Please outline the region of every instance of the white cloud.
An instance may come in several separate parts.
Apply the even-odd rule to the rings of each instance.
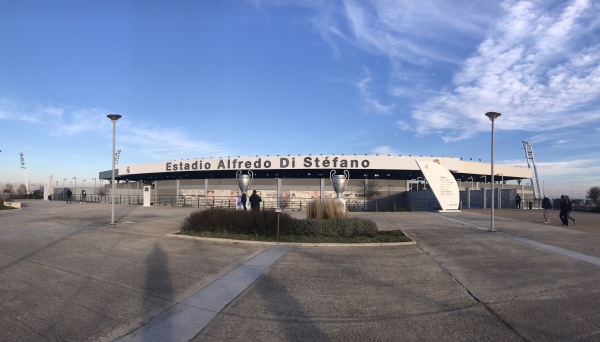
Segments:
[[[230,151],[222,145],[194,139],[188,136],[184,129],[180,128],[140,127],[131,127],[124,133],[127,137],[127,144],[133,145],[132,150],[138,151],[142,154],[154,160],[177,159],[185,159],[195,157],[215,157],[225,155]],[[157,137],[161,138],[157,143]]]
[[[396,125],[400,130],[405,131],[411,131],[412,129],[412,128],[409,122],[402,120],[400,120],[396,122]]]
[[[353,43],[361,49],[376,54],[380,54],[405,63],[417,65],[425,65],[434,62],[454,63],[458,61],[458,56],[450,46],[458,47],[466,37],[477,36],[481,34],[481,27],[486,25],[489,11],[497,5],[489,5],[485,9],[481,3],[475,11],[472,1],[459,1],[447,2],[431,0],[424,0],[417,2],[409,0],[378,0],[366,3],[350,0],[344,0],[345,16],[353,37]]]
[[[400,154],[400,153],[389,146],[377,146],[372,149],[372,153],[384,155],[396,155]]]
[[[506,0],[500,3],[468,0],[448,2],[432,0],[413,1],[407,0],[375,0],[368,2],[341,0],[343,7],[326,5],[320,2],[309,2],[311,7],[320,9],[319,21],[315,20],[315,27],[336,52],[340,51],[337,41],[342,41],[370,54],[387,58],[392,71],[385,90],[391,97],[416,100],[411,118],[416,135],[438,134],[445,142],[469,139],[480,132],[489,130],[489,121],[483,114],[489,110],[503,113],[498,130],[550,131],[555,129],[558,122],[562,128],[599,124],[600,114],[600,3],[588,0],[552,1],[530,0]],[[370,111],[386,113],[392,108],[381,103],[372,78],[368,74],[358,85]],[[446,76],[434,76],[439,71],[455,75],[449,84]]]
[[[365,111],[388,115],[390,114],[395,106],[393,105],[384,105],[379,101],[375,99],[370,88],[371,88],[372,77],[368,69],[365,68],[365,77],[360,81],[356,85],[360,92],[363,97],[365,104]]]
[[[600,102],[600,41],[589,37],[590,32],[597,32],[600,28],[597,20],[590,20],[600,15],[599,6],[580,0],[561,8],[545,10],[536,2],[517,1],[504,3],[507,13],[479,46],[476,54],[465,61],[454,79],[453,91],[445,91],[419,104],[413,114],[413,118],[417,123],[417,134],[428,134],[442,130],[446,141],[466,139],[481,131],[487,130],[489,125],[483,113],[492,110],[502,112],[500,129],[515,130],[555,130],[558,122],[561,128],[576,126],[600,121],[600,110],[587,110]],[[572,115],[583,111],[587,115]]]
[[[7,99],[0,99],[0,120],[5,119],[27,121],[43,128],[44,132],[53,137],[68,138],[75,142],[79,139],[90,140],[94,137],[103,136],[107,137],[112,135],[112,124],[106,116],[109,111],[102,108],[79,108],[68,106],[46,105],[23,105]],[[130,123],[125,117],[118,121],[117,127],[118,143],[125,150],[139,151],[135,153],[149,157],[154,160],[179,159],[194,157],[215,156],[227,154],[228,150],[222,145],[199,140],[192,137],[182,128],[176,127],[148,127]]]
[[[35,123],[39,121],[36,116],[31,114],[30,111],[14,101],[4,98],[0,98],[0,119],[3,120],[26,121],[26,122]]]

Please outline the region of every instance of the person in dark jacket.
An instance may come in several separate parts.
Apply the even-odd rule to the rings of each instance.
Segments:
[[[251,209],[256,211],[260,210],[260,202],[262,202],[262,201],[261,197],[257,194],[256,190],[253,190],[252,194],[249,199],[251,205]]]
[[[552,205],[550,200],[548,197],[544,197],[542,201],[542,207],[544,210],[543,215],[544,219],[544,223],[548,224],[549,222],[549,210],[552,209]]]
[[[69,188],[66,193],[67,197],[66,203],[70,203],[72,204],[71,200],[72,194],[72,192]]]
[[[569,200],[568,200],[567,196],[563,195],[561,196],[560,207],[560,212],[559,216],[564,226],[568,227],[569,224],[568,219],[568,214],[570,206]]]
[[[246,202],[247,204],[247,196],[245,192],[243,193],[242,194],[241,199],[241,203],[243,207],[243,210],[246,211],[247,209]]]
[[[516,197],[515,201],[516,203],[516,209],[521,209],[521,198],[519,194],[517,194]]]
[[[572,203],[569,196],[568,195],[564,196],[566,197],[569,204],[568,203],[568,207],[567,220],[570,220],[569,219],[573,221],[573,223],[576,223],[576,219],[575,218],[571,216],[572,210]]]

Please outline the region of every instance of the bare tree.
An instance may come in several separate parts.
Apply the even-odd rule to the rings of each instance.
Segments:
[[[96,195],[100,196],[100,201],[102,201],[103,197],[107,195],[109,192],[110,191],[106,188],[104,187],[100,187],[96,189]]]
[[[281,194],[279,203],[282,210],[286,209],[290,204],[291,202],[291,196],[289,192],[290,191],[285,191]]]
[[[12,183],[6,183],[4,187],[4,192],[9,194],[13,193],[14,187]]]
[[[17,190],[17,194],[22,195],[27,194],[27,188],[25,184],[21,184]]]
[[[378,197],[381,193],[380,188],[381,190],[381,187],[375,180],[369,181],[366,178],[365,181],[363,189],[359,190],[357,195],[365,199],[365,209],[369,202],[374,198]]]

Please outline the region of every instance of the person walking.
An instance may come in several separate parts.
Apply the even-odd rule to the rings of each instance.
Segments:
[[[548,224],[549,223],[549,210],[552,209],[552,205],[550,200],[548,197],[544,197],[542,201],[542,207],[544,210],[543,215],[544,219],[544,223]]]
[[[72,195],[72,191],[69,189],[67,189],[66,196],[67,194],[67,198],[66,202],[67,204],[70,203],[72,204],[71,199]]]
[[[569,202],[566,196],[565,195],[561,195],[560,208],[560,212],[559,216],[563,224],[563,227],[568,227],[569,223],[568,220]]]
[[[573,223],[576,223],[576,219],[575,218],[571,216],[572,210],[572,203],[568,195],[566,195],[567,200],[568,202],[568,206],[567,219],[569,219],[573,221]]]
[[[516,209],[521,209],[521,198],[519,194],[517,194],[516,197],[515,202],[516,200]]]
[[[256,190],[253,190],[252,194],[249,199],[252,211],[259,211],[260,209],[260,202],[262,202],[262,201],[261,197],[257,194]]]

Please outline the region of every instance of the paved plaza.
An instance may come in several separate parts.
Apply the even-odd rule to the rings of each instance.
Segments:
[[[115,225],[110,225],[111,205],[103,204],[24,200],[22,210],[0,210],[0,341],[416,341],[600,341],[600,214],[574,213],[578,221],[567,229],[559,225],[557,210],[552,212],[550,225],[543,223],[541,210],[496,210],[495,232],[489,232],[490,210],[474,210],[452,213],[401,212],[395,213],[355,213],[351,215],[373,219],[381,229],[400,229],[413,238],[415,244],[396,246],[328,246],[324,247],[207,241],[173,236],[188,215],[198,208],[116,205]]]

